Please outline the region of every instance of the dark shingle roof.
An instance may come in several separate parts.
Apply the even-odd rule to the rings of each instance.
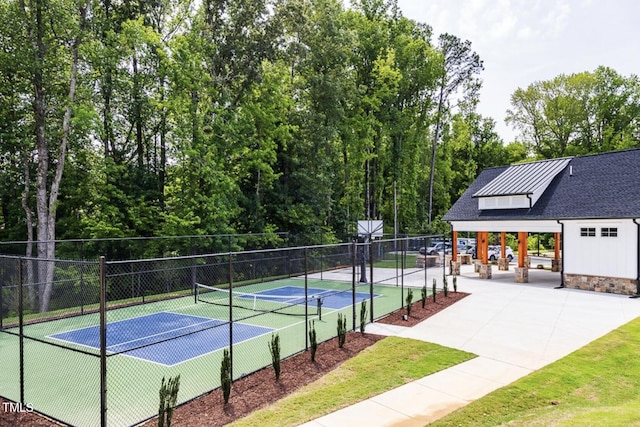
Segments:
[[[456,202],[442,219],[446,221],[505,220],[546,220],[581,218],[640,218],[640,148],[572,158],[566,168],[555,177],[536,204],[530,209],[490,210],[479,211],[478,200],[472,196],[509,168],[508,166],[487,169],[483,171]]]
[[[569,158],[563,158],[512,165],[508,167],[494,179],[474,194],[473,197],[480,197],[533,194],[537,190],[548,185],[553,178],[564,169],[571,159]]]

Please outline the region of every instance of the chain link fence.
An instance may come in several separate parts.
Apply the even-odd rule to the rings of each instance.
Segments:
[[[7,256],[0,256],[0,378],[0,395],[68,424],[83,426],[130,426],[154,417],[158,409],[158,391],[163,378],[181,376],[178,404],[186,402],[220,387],[220,368],[225,348],[231,352],[231,378],[235,380],[272,364],[269,344],[276,334],[281,342],[280,355],[282,359],[309,349],[309,327],[314,327],[319,343],[335,337],[338,314],[349,318],[348,330],[359,328],[361,304],[366,301],[368,309],[367,323],[402,308],[407,286],[428,286],[434,276],[441,280],[443,272],[416,267],[416,250],[429,244],[433,235],[419,238],[385,239],[368,242],[311,246],[131,260],[69,261]]]

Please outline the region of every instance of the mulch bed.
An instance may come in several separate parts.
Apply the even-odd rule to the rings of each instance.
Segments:
[[[222,426],[243,417],[256,410],[275,402],[305,385],[318,379],[344,362],[385,337],[367,333],[349,332],[343,349],[338,348],[337,338],[321,343],[318,347],[315,363],[310,361],[310,352],[302,352],[281,362],[281,378],[276,382],[273,369],[268,367],[234,382],[228,405],[224,404],[221,390],[218,389],[182,405],[175,410],[172,424],[185,427],[206,426]],[[437,293],[435,303],[432,298],[428,299],[423,309],[418,291],[417,301],[412,304],[411,314],[405,321],[406,309],[395,312],[376,322],[404,326],[412,326],[435,314],[467,296],[467,293],[451,292],[445,298],[442,292]],[[52,427],[60,425],[34,413],[10,413],[2,410],[0,405],[0,426],[16,427],[21,426]],[[150,427],[157,424],[157,419],[151,419],[145,425]]]
[[[413,302],[410,315],[405,321],[403,317],[406,313],[406,309],[399,310],[377,321],[379,323],[389,324],[408,327],[413,326],[430,317],[469,295],[468,293],[458,292],[448,292],[448,296],[444,298],[444,292],[437,292],[435,303],[431,295],[427,300],[423,309],[419,291],[414,290],[414,301],[417,293],[417,301]]]

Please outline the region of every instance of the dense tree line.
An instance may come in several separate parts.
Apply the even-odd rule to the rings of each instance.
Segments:
[[[2,0],[0,4],[0,112],[2,239],[48,241],[53,239],[289,231],[325,241],[347,237],[357,219],[385,219],[389,229],[414,232],[430,230],[460,191],[487,162],[479,158],[487,144],[498,150],[502,146],[490,121],[472,112],[482,64],[469,43],[447,34],[434,43],[430,26],[404,18],[394,1],[360,0],[347,7],[337,0],[207,0],[198,3],[185,0],[134,1]],[[39,257],[53,257],[54,245],[38,244]],[[466,143],[458,132],[479,137]],[[464,161],[454,150],[466,150]]]
[[[384,219],[388,232],[429,232],[449,229],[438,220],[483,168],[521,161],[529,156],[551,157],[638,145],[639,90],[637,77],[625,78],[606,68],[535,84],[514,93],[508,120],[522,131],[522,141],[505,145],[495,131],[495,121],[475,112],[483,63],[468,42],[448,33],[435,37],[428,25],[405,18],[394,0],[354,0],[348,7],[337,0],[0,0],[0,239],[38,241],[36,256],[51,259],[57,252],[53,239],[192,235],[286,231],[305,237],[307,244],[348,238],[358,219]],[[43,262],[33,273],[48,283],[53,271]],[[42,288],[40,298],[46,306],[48,289]]]

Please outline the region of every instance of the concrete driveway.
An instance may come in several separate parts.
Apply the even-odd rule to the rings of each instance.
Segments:
[[[406,427],[421,426],[440,418],[456,409],[567,355],[640,315],[640,300],[624,296],[555,288],[559,283],[559,274],[541,270],[530,270],[530,284],[513,284],[513,272],[494,272],[491,280],[478,280],[471,266],[464,265],[458,280],[458,290],[472,294],[440,313],[411,328],[374,324],[367,326],[367,332],[411,338],[435,343],[477,354],[477,358],[405,385],[360,403],[304,424],[305,427],[398,426]]]

